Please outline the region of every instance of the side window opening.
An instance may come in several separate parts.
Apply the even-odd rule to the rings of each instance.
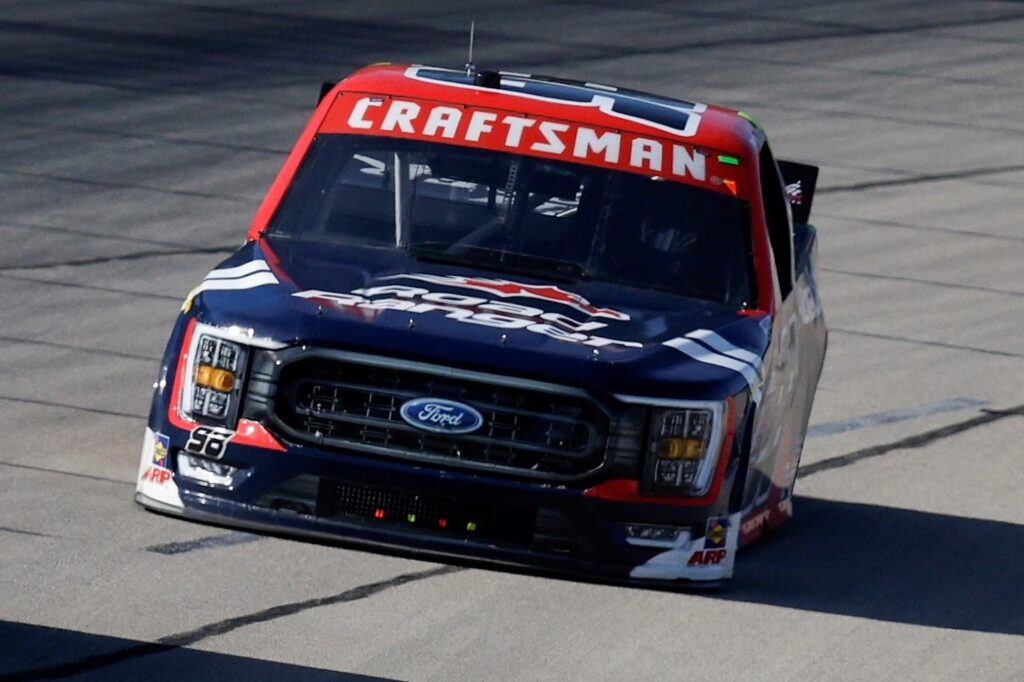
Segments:
[[[783,299],[787,297],[793,285],[793,257],[792,234],[788,209],[780,174],[768,144],[762,146],[759,161],[760,179],[765,217],[779,282],[780,292]]]

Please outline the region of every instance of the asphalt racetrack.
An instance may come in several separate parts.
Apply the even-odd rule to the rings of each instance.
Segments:
[[[1018,2],[711,3],[622,2],[373,2],[6,0],[0,11],[0,680],[72,676],[91,679],[509,680],[513,679],[1024,680],[1024,5]],[[149,514],[131,501],[139,448],[159,357],[184,294],[239,244],[261,199],[314,105],[320,84],[378,60],[462,66],[470,18],[477,20],[476,64],[627,86],[744,109],[761,120],[779,156],[822,165],[813,221],[819,227],[821,284],[831,337],[795,499],[796,519],[771,537],[740,553],[734,583],[719,593],[674,593],[578,582],[253,535]]]

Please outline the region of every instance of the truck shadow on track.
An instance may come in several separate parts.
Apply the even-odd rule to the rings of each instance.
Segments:
[[[735,578],[717,598],[935,627],[1024,635],[1024,593],[1019,586],[1024,573],[1024,525],[872,505],[799,497],[794,500],[795,517],[776,533],[739,552]]]
[[[1024,525],[883,506],[797,496],[793,499],[795,517],[739,553],[733,580],[710,589],[680,585],[640,585],[558,573],[524,566],[502,566],[466,557],[432,557],[398,548],[368,548],[342,539],[309,541],[324,545],[421,560],[435,559],[454,567],[487,570],[559,580],[698,595],[709,598],[761,604],[910,624],[972,631],[1024,635],[1024,592],[1019,585],[1024,575]]]
[[[347,682],[391,682],[385,678],[352,674],[179,647],[163,647],[124,638],[104,636],[64,629],[4,621],[0,621],[0,682],[71,677],[77,680],[145,679],[150,680],[217,679],[290,681],[288,680]]]

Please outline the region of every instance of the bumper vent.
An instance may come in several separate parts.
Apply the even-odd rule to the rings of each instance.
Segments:
[[[528,545],[532,537],[535,513],[529,510],[478,503],[443,497],[359,485],[321,479],[317,505],[317,516],[331,518],[355,518],[366,521],[394,525],[451,536]]]

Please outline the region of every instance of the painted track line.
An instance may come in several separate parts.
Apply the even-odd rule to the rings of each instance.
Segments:
[[[911,406],[864,415],[845,420],[828,422],[812,426],[807,431],[807,438],[816,438],[871,427],[943,413],[957,411],[973,407],[980,407],[986,405],[988,401],[962,397],[958,397],[938,402]]]

